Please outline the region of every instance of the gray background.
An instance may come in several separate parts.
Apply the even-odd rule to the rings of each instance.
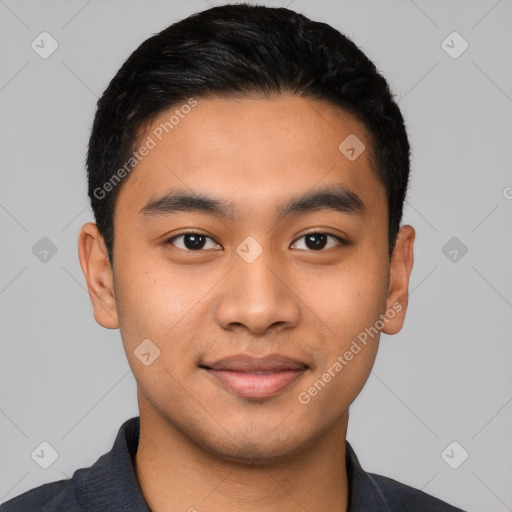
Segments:
[[[403,221],[417,228],[410,305],[404,330],[394,337],[383,335],[376,364],[366,386],[352,408],[348,437],[366,470],[384,474],[471,511],[512,511],[512,290],[512,68],[512,0],[453,1],[328,1],[282,0],[266,4],[286,6],[331,24],[354,39],[389,80],[405,117],[413,150],[411,187]],[[184,16],[222,2],[199,0],[179,1],[0,1],[0,111],[1,127],[0,216],[2,243],[0,274],[1,353],[0,362],[0,503],[39,484],[71,476],[75,469],[89,466],[110,448],[123,420],[138,414],[133,376],[129,370],[118,331],[105,330],[95,323],[77,255],[77,237],[82,224],[93,219],[86,196],[85,151],[97,98],[129,54],[146,38]],[[59,457],[48,469],[42,469],[30,456],[43,440],[51,443]],[[455,470],[440,455],[453,440],[469,453],[468,459]],[[30,46],[46,30],[60,45],[53,54],[44,60]],[[44,236],[58,248],[41,262]],[[457,59],[449,55],[462,49],[462,40],[449,36],[456,30],[470,45]],[[460,461],[461,448],[448,452],[452,463]]]

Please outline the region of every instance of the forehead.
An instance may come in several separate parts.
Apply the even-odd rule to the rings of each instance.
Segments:
[[[151,147],[140,160],[128,177],[119,194],[118,201],[135,210],[163,193],[178,189],[222,199],[231,204],[235,215],[263,213],[272,202],[281,203],[283,199],[314,189],[339,184],[356,193],[366,203],[385,207],[385,191],[373,167],[370,139],[364,125],[352,115],[326,102],[290,95],[268,99],[254,97],[209,99],[197,97],[195,104],[185,101],[159,114],[141,133],[136,148]]]

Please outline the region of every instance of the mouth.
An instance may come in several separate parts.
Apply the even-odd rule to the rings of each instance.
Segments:
[[[243,398],[258,399],[268,398],[277,395],[297,381],[310,367],[304,363],[294,359],[279,355],[271,355],[261,358],[255,358],[245,355],[236,355],[217,361],[199,365],[214,380],[230,391]]]

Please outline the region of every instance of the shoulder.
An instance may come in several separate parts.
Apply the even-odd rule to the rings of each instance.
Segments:
[[[464,511],[422,491],[397,481],[388,477],[371,473],[367,473],[381,493],[390,511],[400,511],[413,510],[416,512],[464,512]]]
[[[11,499],[0,505],[0,512],[80,512],[96,510],[114,510],[117,503],[119,510],[128,510],[133,503],[137,503],[140,510],[144,510],[145,502],[139,489],[131,458],[137,451],[139,427],[139,417],[135,417],[125,421],[119,429],[112,450],[99,457],[93,465],[75,470],[71,478],[50,482],[31,489]],[[124,500],[122,505],[118,503],[121,498]]]
[[[76,501],[73,482],[70,480],[61,480],[47,483],[29,490],[7,501],[0,505],[0,512],[72,512],[80,510]]]

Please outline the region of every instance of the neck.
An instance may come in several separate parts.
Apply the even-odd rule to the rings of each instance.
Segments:
[[[198,445],[166,420],[141,408],[140,421],[140,440],[134,463],[137,476],[144,497],[152,512],[186,511],[191,512],[236,510],[242,512],[276,512],[295,512],[305,510],[318,512],[331,511],[347,512],[348,502],[348,485],[345,461],[345,442],[348,419],[348,410],[341,421],[308,445],[285,459],[252,463],[226,459]]]

